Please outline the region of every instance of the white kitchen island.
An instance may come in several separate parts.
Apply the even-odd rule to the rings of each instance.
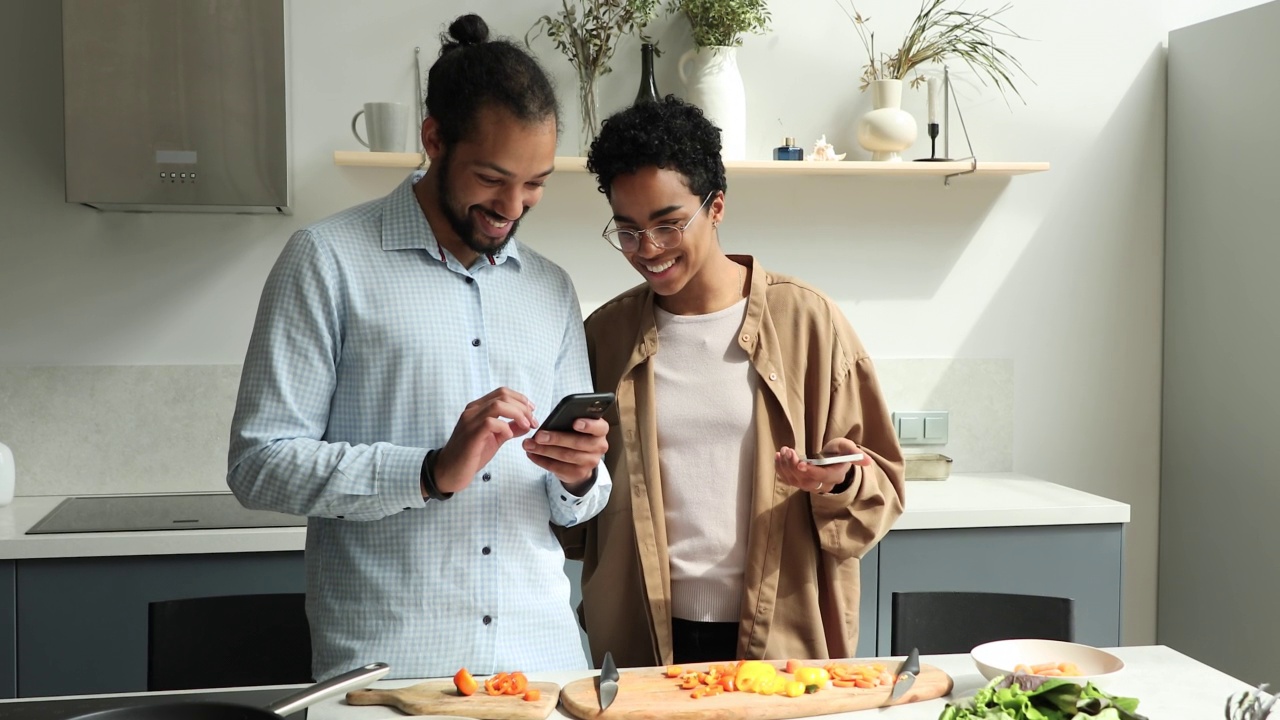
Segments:
[[[0,698],[145,690],[146,603],[175,597],[304,591],[303,557],[307,529],[300,527],[26,535],[27,530],[65,498],[21,497],[0,510]],[[956,475],[946,481],[914,481],[907,483],[907,509],[891,533],[862,560],[862,617],[858,654],[865,657],[889,654],[889,611],[892,592],[935,589],[1027,592],[1076,598],[1077,639],[1101,647],[1120,643],[1120,584],[1124,525],[1129,519],[1129,505],[1029,477],[1009,474]],[[1085,563],[1092,569],[1086,574],[1059,572],[1062,563]],[[1024,567],[1018,574],[988,570],[995,563]],[[569,562],[565,570],[575,582],[580,564]]]
[[[1138,712],[1151,720],[1192,720],[1223,717],[1223,708],[1228,697],[1250,687],[1246,684],[1165,646],[1111,648],[1127,664],[1123,670],[1099,682],[1101,688],[1110,694],[1139,698]],[[967,655],[922,656],[922,662],[934,665],[951,675],[956,684],[949,697],[890,708],[820,716],[834,720],[857,720],[874,717],[889,720],[932,720],[939,717],[947,702],[970,696],[986,683]],[[309,710],[308,720],[388,720],[407,717],[393,708],[378,706],[349,707],[340,697],[320,702]],[[595,674],[587,672],[530,673],[531,680],[555,682],[560,685]],[[417,679],[375,682],[375,687],[393,688],[413,684]],[[550,718],[572,718],[558,706]],[[5,706],[13,701],[0,701],[0,717],[6,717]],[[290,688],[303,686],[279,686],[282,696]],[[700,701],[690,698],[691,709]],[[45,702],[56,703],[58,698],[50,698]],[[794,700],[804,702],[803,696]]]

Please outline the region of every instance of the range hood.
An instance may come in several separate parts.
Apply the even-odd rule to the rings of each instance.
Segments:
[[[285,0],[63,0],[63,39],[66,175],[66,200],[104,210],[187,212],[290,212],[289,149],[287,121]]]

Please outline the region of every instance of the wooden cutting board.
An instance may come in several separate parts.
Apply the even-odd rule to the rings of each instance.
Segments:
[[[677,680],[665,677],[663,668],[646,668],[621,671],[617,698],[606,711],[600,711],[595,677],[578,680],[564,686],[560,698],[566,712],[584,720],[601,719],[653,720],[678,717],[684,720],[777,720],[875,708],[887,705],[892,686],[874,689],[842,688],[829,685],[814,693],[793,697],[734,692],[692,699],[689,690],[681,689]],[[953,680],[936,666],[922,665],[922,671],[906,695],[891,705],[898,705],[945,696],[952,690]],[[881,659],[891,672],[901,664],[901,659]],[[706,671],[706,664],[686,665],[684,669]],[[830,661],[813,660],[805,664],[821,666]],[[859,658],[848,662],[869,663],[877,660]]]
[[[364,689],[348,692],[346,699],[349,705],[386,705],[395,707],[410,715],[450,715],[487,720],[545,720],[551,713],[557,703],[560,686],[550,682],[529,682],[529,688],[539,690],[542,696],[536,701],[526,701],[520,696],[489,696],[483,691],[483,678],[477,678],[482,686],[479,692],[471,696],[460,696],[451,680],[432,680],[401,688],[391,689]]]

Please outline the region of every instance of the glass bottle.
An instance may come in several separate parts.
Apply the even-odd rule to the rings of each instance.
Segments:
[[[640,104],[646,102],[657,102],[660,97],[656,85],[654,69],[654,46],[648,42],[641,45],[642,59],[641,77],[639,89],[634,104]]]

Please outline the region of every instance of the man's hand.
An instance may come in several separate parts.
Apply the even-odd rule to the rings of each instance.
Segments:
[[[596,418],[580,418],[574,422],[575,432],[538,431],[531,437],[524,440],[523,447],[533,463],[557,476],[566,489],[576,493],[591,477],[608,448],[606,436],[609,430],[608,421]]]
[[[434,476],[437,488],[444,493],[456,492],[467,487],[478,472],[490,462],[502,444],[511,439],[526,434],[535,424],[532,403],[524,395],[504,387],[496,390],[468,404],[459,418],[449,439],[437,455]]]
[[[873,462],[866,453],[860,461],[823,466],[816,466],[804,461],[802,457],[791,447],[782,447],[775,455],[775,468],[780,479],[786,484],[807,492],[822,494],[843,482],[852,465],[869,465]],[[836,438],[827,443],[822,449],[824,455],[844,455],[862,452],[854,442],[846,438]]]

